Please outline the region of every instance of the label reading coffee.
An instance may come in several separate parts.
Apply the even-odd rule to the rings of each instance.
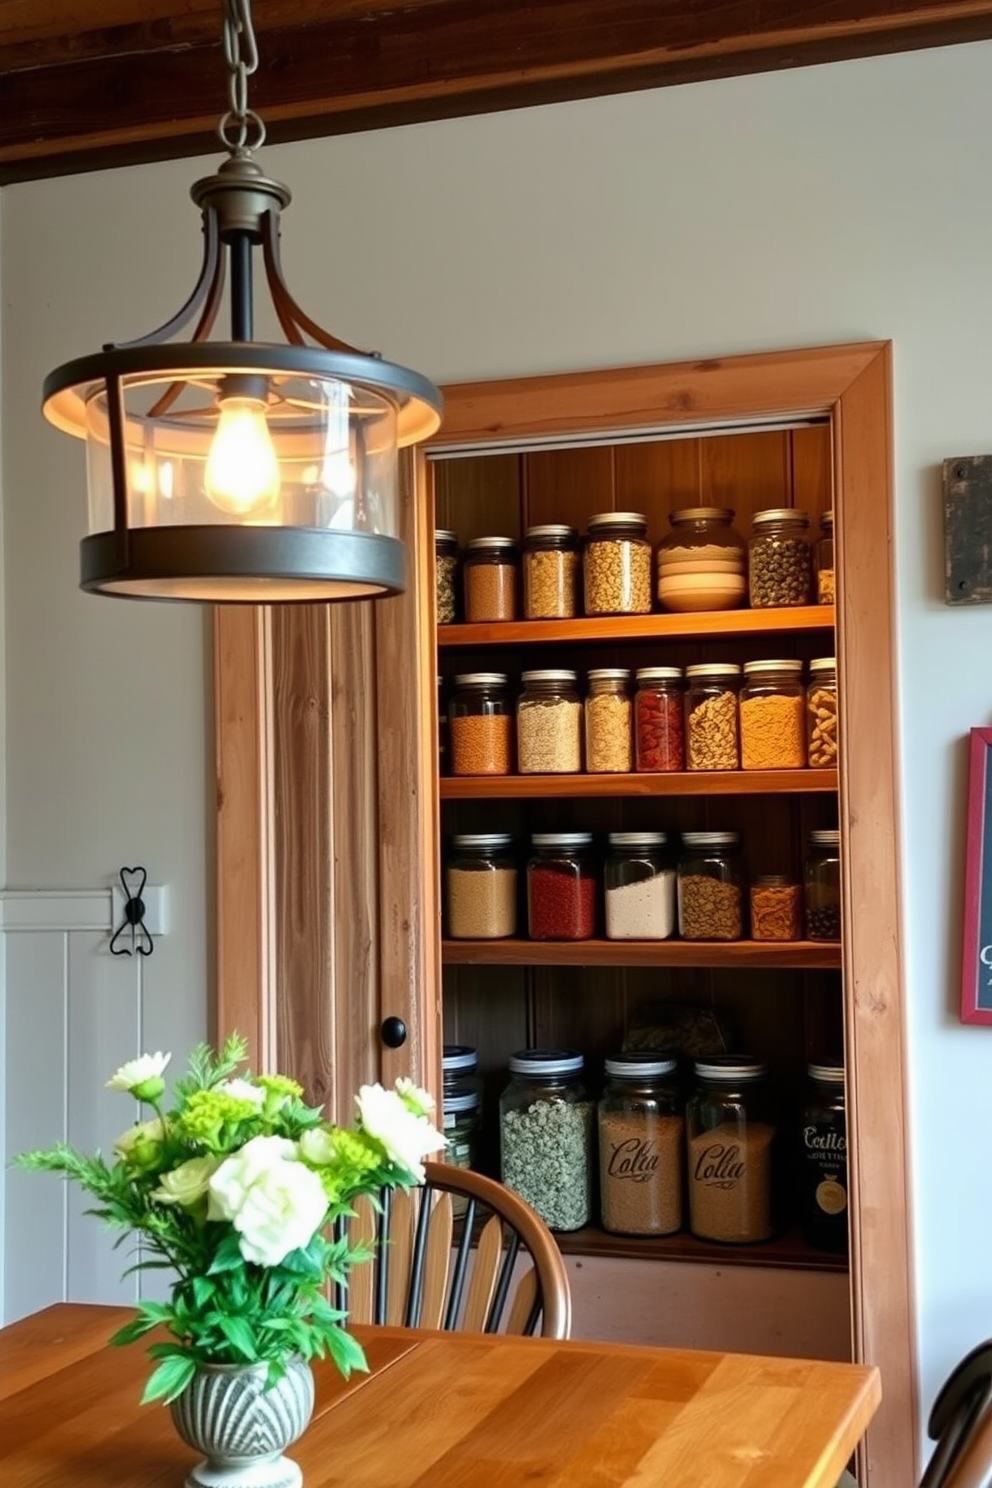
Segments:
[[[847,1140],[843,1111],[833,1111],[828,1114],[820,1113],[820,1120],[807,1120],[801,1130],[802,1227],[805,1241],[816,1248],[842,1254],[847,1248]]]

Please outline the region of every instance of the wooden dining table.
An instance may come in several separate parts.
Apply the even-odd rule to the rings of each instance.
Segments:
[[[313,1421],[288,1452],[303,1470],[304,1488],[595,1488],[831,1488],[881,1400],[878,1369],[852,1364],[604,1343],[357,1327],[371,1370],[344,1381],[329,1362],[315,1363],[316,1401]],[[197,1455],[176,1435],[167,1408],[138,1405],[148,1364],[139,1346],[108,1348],[107,1337],[131,1315],[126,1309],[60,1303],[0,1330],[0,1485],[4,1488],[180,1488]]]

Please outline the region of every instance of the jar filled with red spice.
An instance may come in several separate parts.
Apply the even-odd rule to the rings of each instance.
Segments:
[[[635,769],[640,772],[671,772],[685,770],[685,736],[682,668],[673,666],[651,666],[636,671],[637,691],[635,697]]]
[[[528,922],[530,938],[540,940],[579,940],[592,938],[595,933],[597,884],[592,854],[592,834],[587,832],[533,833],[532,840],[533,854],[528,864],[527,875]]]

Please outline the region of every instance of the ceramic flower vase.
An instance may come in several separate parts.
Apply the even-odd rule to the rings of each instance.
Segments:
[[[266,1391],[267,1366],[201,1365],[188,1387],[169,1407],[179,1436],[205,1457],[186,1477],[186,1488],[300,1488],[303,1474],[297,1464],[283,1455],[284,1449],[301,1436],[311,1418],[314,1401],[312,1368],[301,1358],[290,1359],[284,1377]]]

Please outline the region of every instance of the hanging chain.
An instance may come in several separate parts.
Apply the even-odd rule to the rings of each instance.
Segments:
[[[266,132],[263,121],[248,105],[248,78],[257,70],[259,63],[258,51],[250,13],[250,0],[224,0],[223,44],[225,61],[228,69],[228,109],[218,123],[217,134],[231,154],[250,154],[264,143]],[[249,128],[254,128],[256,138],[248,144]]]

